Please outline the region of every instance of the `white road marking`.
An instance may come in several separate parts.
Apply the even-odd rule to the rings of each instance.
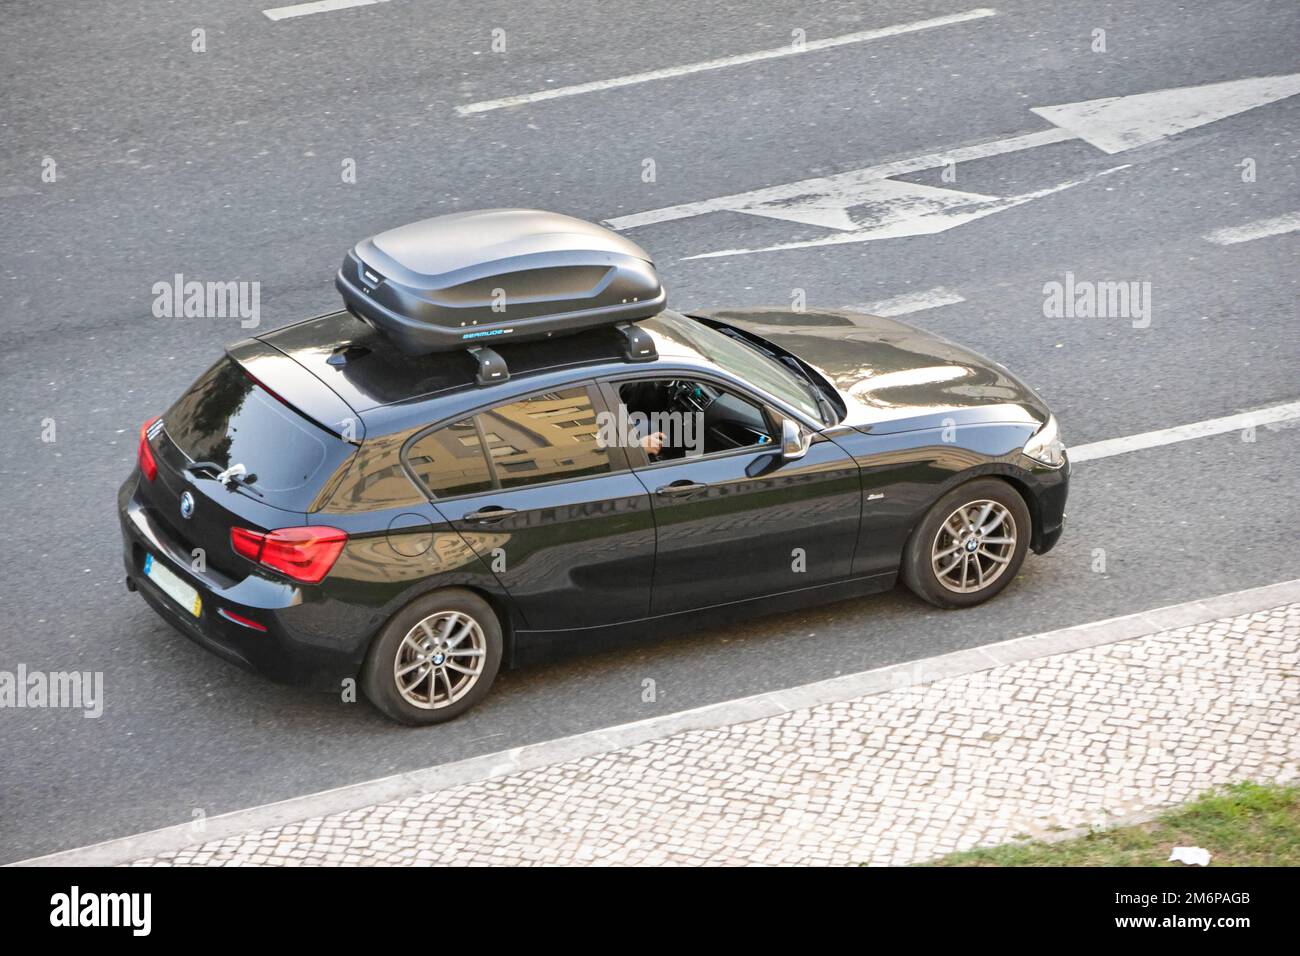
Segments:
[[[730,56],[596,81],[456,106],[456,113],[465,116],[520,105],[595,92],[794,55],[911,33],[996,16],[995,9],[980,8],[964,12],[807,42],[798,50],[793,44],[774,49]]]
[[[1099,149],[1112,154],[1155,142],[1173,135],[1300,93],[1300,74],[1246,79],[1100,99],[1058,106],[1036,108],[1031,111]]]
[[[870,217],[871,225],[878,227],[892,221],[903,221],[933,214],[944,214],[954,209],[999,202],[999,197],[888,179],[881,179],[860,185],[853,190],[848,202],[843,195],[812,196],[794,200],[772,201],[744,206],[736,211],[758,216],[814,225],[836,230],[853,231],[860,229],[860,223],[850,214],[849,209],[856,206],[866,206],[873,210],[888,210],[884,214]]]
[[[813,239],[752,248],[725,249],[684,257],[682,261],[817,247],[941,233],[959,226],[1074,187],[1095,178],[1128,168],[1130,164],[1123,164],[1084,178],[1033,192],[1004,198],[976,196],[974,201],[960,201],[949,204],[919,201],[915,195],[901,197],[891,204],[883,201],[870,206],[867,217],[860,228]],[[954,193],[961,198],[974,194]],[[748,208],[737,212],[752,212]]]
[[[1211,242],[1221,245],[1231,245],[1288,233],[1300,230],[1300,212],[1295,212],[1250,223],[1239,226],[1222,228],[1207,234],[1204,238]]]
[[[684,732],[709,730],[860,697],[899,690],[933,680],[935,675],[952,676],[981,672],[997,666],[1051,656],[1272,608],[1300,600],[1300,579],[1287,581],[1023,636],[935,656],[726,701],[554,739],[208,817],[200,835],[189,822],[13,863],[6,866],[115,866],[162,853],[269,828],[494,779],[536,768],[619,750]]]
[[[730,249],[704,253],[692,259],[934,234],[1078,184],[1086,179],[1019,196],[994,197],[892,180],[900,175],[1078,139],[1109,153],[1122,152],[1300,93],[1300,73],[1165,90],[1032,109],[1035,114],[1054,124],[1053,128],[810,179],[606,219],[611,229],[624,230],[718,212],[730,212],[786,220],[836,231],[837,235],[799,242],[780,243],[755,249]]]
[[[620,231],[658,223],[688,218],[714,212],[737,210],[744,207],[794,200],[811,196],[856,196],[856,190],[886,178],[939,167],[952,163],[965,162],[1074,139],[1073,135],[1063,130],[1054,128],[1046,130],[886,163],[824,177],[817,177],[795,182],[608,219],[605,224]]]
[[[1104,440],[1069,448],[1070,460],[1075,463],[1103,458],[1204,437],[1300,419],[1300,402],[1292,402],[1214,419],[1112,439]]]
[[[963,296],[942,287],[937,287],[926,291],[907,293],[864,305],[846,307],[850,310],[883,317],[894,317],[966,301]]]
[[[272,20],[279,20],[293,18],[320,13],[387,2],[389,0],[315,0],[311,2],[263,10],[264,15]]]

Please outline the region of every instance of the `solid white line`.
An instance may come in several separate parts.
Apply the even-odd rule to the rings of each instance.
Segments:
[[[1208,241],[1221,245],[1231,245],[1288,233],[1300,230],[1300,212],[1295,212],[1234,227],[1228,227],[1216,230],[1204,236]]]
[[[387,2],[389,0],[315,0],[311,2],[263,10],[264,15],[272,20],[279,20],[293,18],[320,13]]]
[[[1069,448],[1070,460],[1075,463],[1103,458],[1203,437],[1243,430],[1247,428],[1300,419],[1300,402],[1292,402],[1219,418],[1113,439],[1105,440]]]
[[[1300,579],[1288,581],[1011,639],[995,643],[660,716],[379,779],[208,818],[202,831],[187,823],[13,863],[8,866],[110,866],[266,828],[393,801],[621,749],[686,731],[714,729],[859,697],[880,694],[1013,663],[1051,656],[1272,608],[1300,601]]]
[[[800,49],[792,44],[774,49],[723,57],[705,61],[535,92],[457,106],[455,111],[463,116],[530,103],[595,92],[733,66],[740,65],[879,39],[980,19],[996,15],[994,9],[980,8],[961,13],[853,33],[836,37],[806,42]]]
[[[894,317],[966,301],[961,295],[941,287],[937,287],[926,291],[907,293],[873,303],[857,306],[848,306],[847,310],[885,317]]]

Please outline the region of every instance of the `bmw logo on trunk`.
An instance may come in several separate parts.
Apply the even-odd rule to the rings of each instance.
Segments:
[[[185,519],[191,518],[195,509],[195,500],[191,492],[187,491],[182,494],[180,501],[180,510],[181,516]]]

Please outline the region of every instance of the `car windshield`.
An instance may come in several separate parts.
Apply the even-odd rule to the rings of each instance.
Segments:
[[[815,392],[811,384],[797,372],[764,353],[755,346],[722,333],[699,321],[689,321],[673,327],[685,333],[691,345],[707,358],[817,421],[824,421]]]

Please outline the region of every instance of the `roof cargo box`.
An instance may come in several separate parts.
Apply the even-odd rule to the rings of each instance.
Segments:
[[[652,316],[664,309],[667,297],[650,257],[638,245],[602,227],[571,217],[537,210],[499,209],[445,215],[406,225],[361,241],[345,258],[335,282],[348,307],[356,316],[390,337],[404,352],[419,354],[488,345],[504,340],[539,339]]]

